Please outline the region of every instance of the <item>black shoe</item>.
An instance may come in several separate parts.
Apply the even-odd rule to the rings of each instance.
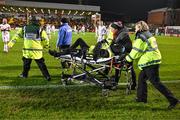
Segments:
[[[51,77],[46,77],[47,82],[48,81],[51,81]]]
[[[170,110],[176,107],[176,105],[180,103],[180,100],[177,100],[177,101],[170,103],[170,105],[168,107],[169,111]]]
[[[17,77],[22,78],[26,78],[28,77],[22,74],[21,74]]]
[[[136,90],[136,86],[134,85],[132,85],[131,88],[131,90]]]
[[[141,99],[135,98],[135,102],[140,102],[147,103],[147,100],[143,100]]]
[[[118,83],[114,82],[112,84],[111,90],[116,90],[118,87]]]
[[[117,90],[118,86],[113,86],[112,85],[111,90]]]

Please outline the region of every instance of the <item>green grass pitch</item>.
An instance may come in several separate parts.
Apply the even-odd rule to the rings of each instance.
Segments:
[[[167,110],[168,103],[166,99],[153,87],[149,83],[148,88],[148,104],[136,103],[133,100],[135,97],[136,92],[134,91],[129,95],[125,95],[125,86],[119,86],[119,89],[115,91],[111,91],[109,97],[103,97],[101,94],[101,89],[96,86],[77,86],[50,88],[41,88],[13,89],[0,89],[0,119],[10,119],[14,120],[25,119],[30,119],[34,120],[38,119],[47,120],[65,119],[80,120],[89,119],[106,120],[104,119],[113,120],[127,120],[125,119],[134,120],[153,120],[151,119],[160,120],[180,120],[180,106],[178,105],[176,109],[172,110],[171,111]],[[60,83],[61,72],[59,60],[55,59],[46,52],[48,51],[44,51],[44,56],[46,64],[50,73],[52,77],[52,81],[48,82],[44,80],[39,69],[34,61],[32,62],[31,69],[29,74],[29,78],[25,79],[21,79],[17,77],[22,71],[22,53],[23,39],[16,43],[14,47],[10,49],[9,53],[3,53],[3,43],[1,39],[0,40],[0,86],[24,86],[47,85],[59,85]],[[162,63],[160,69],[160,76],[162,81],[180,80],[180,38],[172,37],[156,36],[160,51],[161,51],[162,55]],[[79,37],[83,37],[89,45],[96,43],[95,34],[93,33],[86,33],[86,35],[80,34],[73,34],[73,42]],[[169,83],[165,85],[174,93],[176,97],[180,98],[180,83]],[[55,47],[57,36],[57,34],[52,34],[52,38],[50,41],[51,49],[56,49]],[[135,61],[135,69],[138,76],[139,71],[137,68]],[[120,82],[125,82],[123,75]],[[131,36],[132,40],[134,37],[132,34]],[[10,34],[13,35],[14,31]]]

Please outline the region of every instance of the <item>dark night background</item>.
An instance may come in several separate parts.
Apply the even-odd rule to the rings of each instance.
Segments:
[[[73,4],[77,4],[81,1],[83,5],[93,5],[100,6],[101,8],[102,19],[105,20],[112,20],[121,19],[125,19],[132,22],[132,21],[143,20],[141,19],[146,20],[148,13],[149,10],[156,9],[166,7],[180,8],[180,0],[24,0],[24,1],[28,1],[45,2],[53,2],[60,3]]]

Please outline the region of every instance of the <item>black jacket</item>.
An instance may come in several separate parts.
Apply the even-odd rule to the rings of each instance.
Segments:
[[[132,43],[129,36],[128,31],[129,30],[125,27],[124,27],[120,30],[119,30],[118,34],[114,41],[113,40],[112,47],[114,43],[115,46],[117,44],[125,47],[125,53],[130,53],[130,52],[132,48]]]

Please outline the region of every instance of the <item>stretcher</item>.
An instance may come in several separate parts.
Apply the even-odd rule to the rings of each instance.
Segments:
[[[102,88],[102,93],[103,95],[107,95],[109,90],[111,90],[116,89],[117,85],[115,82],[115,79],[111,76],[104,72],[107,68],[110,69],[118,69],[121,71],[125,71],[125,74],[127,79],[127,83],[126,94],[129,94],[131,89],[130,87],[132,84],[132,80],[130,68],[126,66],[126,65],[123,60],[119,60],[121,56],[115,56],[107,58],[100,58],[96,60],[92,60],[94,59],[90,56],[85,56],[87,57],[81,56],[76,56],[76,55],[71,53],[71,54],[62,55],[57,58],[64,61],[70,63],[70,69],[72,69],[72,74],[66,74],[63,72],[62,71],[61,81],[63,85],[68,85],[68,83],[74,80],[77,80],[94,84]],[[118,63],[121,67],[116,67]]]

